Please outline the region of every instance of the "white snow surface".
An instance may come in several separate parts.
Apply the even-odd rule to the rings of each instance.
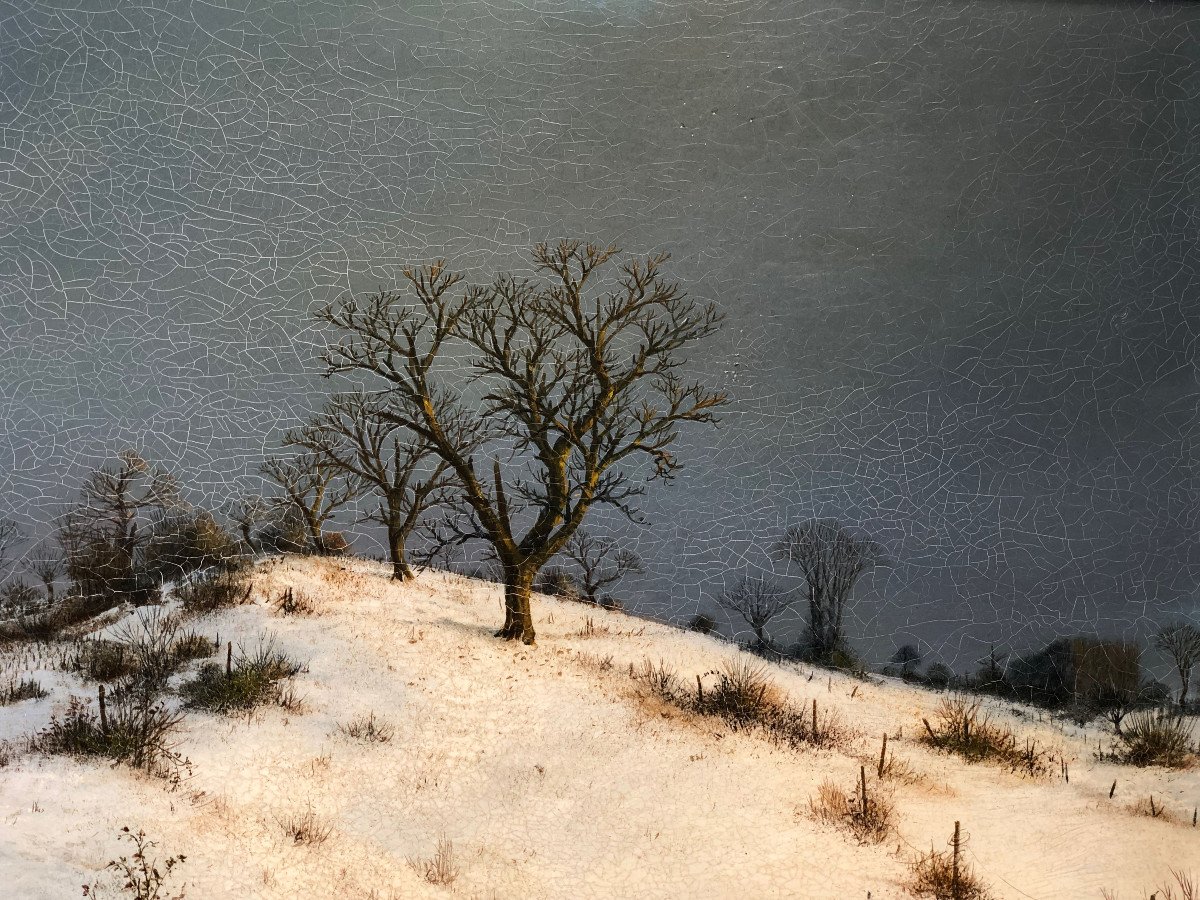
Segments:
[[[1168,880],[1171,866],[1200,874],[1200,832],[1192,828],[1192,810],[1200,801],[1200,776],[1193,770],[1138,769],[1099,762],[1092,755],[1102,731],[1065,725],[1033,710],[996,702],[989,709],[1026,736],[1063,750],[1071,778],[1032,779],[929,751],[915,740],[941,695],[891,679],[861,680],[793,664],[767,666],[772,681],[797,704],[835,708],[862,736],[848,752],[778,750],[761,739],[639,699],[627,669],[648,659],[669,663],[688,682],[744,652],[720,640],[572,602],[536,598],[537,647],[502,642],[491,635],[502,618],[502,588],[448,573],[426,572],[409,584],[392,583],[386,566],[362,560],[285,558],[258,563],[251,604],[188,623],[205,633],[239,641],[271,632],[278,646],[309,666],[293,683],[308,709],[300,716],[274,706],[241,718],[189,712],[177,745],[193,769],[180,785],[108,763],[17,754],[0,773],[0,897],[27,900],[80,897],[82,884],[98,881],[105,897],[127,896],[102,868],[130,847],[117,836],[124,825],[156,841],[151,857],[186,854],[168,885],[192,898],[391,898],[458,896],[488,898],[907,898],[908,863],[919,850],[944,849],[957,819],[967,839],[965,858],[997,898],[1100,898],[1102,889],[1138,899]],[[899,831],[879,846],[867,846],[813,818],[808,799],[827,778],[851,789],[863,763],[870,773],[884,731],[891,747],[921,778],[894,786]],[[69,695],[92,696],[95,688],[25,655],[24,662],[52,695],[0,708],[0,737],[17,740],[65,709]],[[340,733],[337,726],[370,711],[395,729],[387,743],[362,743]],[[452,843],[458,876],[448,887],[427,882],[424,867],[442,837]],[[310,810],[331,835],[320,845],[295,844],[280,822]],[[269,603],[290,587],[315,602],[314,616],[280,616]],[[1130,808],[1152,794],[1171,816],[1153,819]],[[614,660],[605,672],[583,655]],[[589,616],[599,634],[579,635]]]

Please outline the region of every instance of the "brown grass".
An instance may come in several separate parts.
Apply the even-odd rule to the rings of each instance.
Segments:
[[[332,833],[332,826],[325,826],[318,818],[310,807],[305,813],[294,814],[285,819],[278,820],[285,834],[291,838],[295,844],[311,846],[317,846],[324,843]]]
[[[846,830],[862,843],[878,844],[887,838],[894,828],[895,807],[894,799],[890,792],[881,789],[877,782],[873,788],[868,784],[865,804],[863,800],[863,783],[859,781],[852,792],[846,792],[833,781],[826,781],[821,784],[815,797],[810,798],[810,810],[817,820]]]
[[[774,744],[794,750],[809,747],[828,749],[845,748],[855,740],[857,734],[844,723],[835,711],[827,708],[820,711],[815,700],[811,708],[792,705],[767,676],[763,665],[744,657],[739,657],[725,662],[721,669],[697,676],[694,685],[681,679],[672,668],[660,661],[657,665],[646,659],[639,669],[630,664],[630,677],[648,689],[649,695],[668,706],[696,719],[718,719],[731,730],[758,734]]]
[[[910,865],[911,881],[909,887],[913,894],[919,897],[930,897],[936,900],[990,900],[993,896],[966,863],[960,860],[957,877],[955,877],[952,851],[936,851],[931,848],[930,853],[920,855]]]
[[[981,702],[961,694],[952,694],[943,698],[932,723],[923,719],[925,730],[921,738],[924,743],[942,751],[955,753],[968,762],[990,761],[1031,777],[1046,776],[1055,770],[1054,762],[1058,759],[1048,747],[1038,747],[1036,740],[1020,740],[1011,728],[991,720],[990,716],[981,713]]]

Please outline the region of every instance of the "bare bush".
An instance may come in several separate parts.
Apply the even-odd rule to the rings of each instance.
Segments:
[[[183,719],[183,715],[154,700],[149,693],[130,683],[113,691],[105,705],[101,705],[98,714],[84,701],[73,696],[65,716],[53,718],[46,728],[30,739],[30,749],[39,753],[104,757],[164,776],[174,775],[189,764],[174,749],[170,739]]]
[[[892,794],[878,787],[870,789],[864,773],[853,791],[848,793],[831,781],[826,781],[819,787],[817,795],[810,799],[810,808],[816,819],[848,831],[860,842],[877,844],[886,839],[893,829],[895,809]]]
[[[104,869],[114,871],[122,891],[133,900],[183,900],[185,893],[182,889],[177,893],[164,893],[167,889],[167,883],[176,867],[188,858],[182,854],[168,858],[160,863],[156,860],[147,859],[147,851],[155,846],[155,842],[147,840],[145,832],[140,830],[134,834],[128,826],[122,828],[121,836],[129,839],[135,846],[131,857],[121,856],[108,862]],[[92,900],[100,900],[94,884],[83,886],[83,896]]]

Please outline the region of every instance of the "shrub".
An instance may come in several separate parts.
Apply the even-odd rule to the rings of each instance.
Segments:
[[[188,630],[179,634],[171,648],[175,666],[179,667],[191,661],[206,658],[212,655],[217,649],[217,642],[192,630]]]
[[[1181,714],[1171,713],[1165,710],[1143,710],[1130,715],[1117,735],[1121,745],[1112,756],[1118,761],[1137,766],[1160,765],[1174,767],[1183,765],[1192,751],[1192,723]]]
[[[145,832],[140,830],[134,835],[127,826],[122,828],[121,836],[129,838],[135,848],[132,857],[121,856],[114,860],[110,860],[104,869],[115,871],[122,882],[121,889],[135,900],[183,900],[184,892],[164,894],[166,883],[177,865],[186,861],[186,856],[182,854],[163,860],[161,872],[158,861],[147,861],[146,851],[156,844],[146,839]],[[83,897],[88,898],[99,898],[93,885],[83,885]]]
[[[665,700],[670,701],[675,700],[678,694],[679,683],[675,670],[661,660],[656,665],[648,659],[644,659],[639,670],[635,674],[635,678],[644,682],[654,694]]]
[[[925,674],[924,679],[927,684],[935,688],[944,689],[950,686],[955,677],[952,669],[944,663],[937,662],[929,666]]]
[[[611,634],[611,629],[608,625],[604,624],[597,625],[590,615],[585,620],[584,624],[572,635],[578,637],[593,637]]]
[[[68,594],[58,602],[48,606],[40,612],[11,621],[0,623],[0,640],[47,641],[59,639],[65,630],[120,605],[123,598],[115,594]]]
[[[138,659],[131,649],[122,642],[97,638],[86,638],[75,641],[64,653],[60,661],[60,669],[77,673],[88,679],[100,682],[111,682],[131,675],[138,670]]]
[[[330,556],[344,556],[349,554],[351,550],[351,544],[343,532],[329,532],[322,535],[323,553]]]
[[[372,743],[385,743],[391,740],[394,734],[394,729],[388,724],[377,719],[373,711],[366,715],[360,715],[346,724],[338,726],[338,730],[343,734],[354,739]]]
[[[538,576],[533,589],[540,593],[568,600],[580,600],[582,595],[578,583],[573,575],[565,569],[558,567],[551,567],[542,571]]]
[[[170,514],[162,518],[154,525],[142,555],[141,568],[161,579],[177,578],[206,567],[222,565],[239,555],[238,543],[235,538],[219,525],[211,513],[201,511]]]
[[[927,719],[923,721],[927,732],[921,737],[925,743],[942,750],[958,754],[968,762],[990,760],[1006,766],[1012,771],[1025,772],[1032,776],[1049,774],[1053,756],[1046,748],[1038,749],[1036,742],[1027,741],[1023,747],[1018,747],[1016,734],[1009,728],[993,722],[988,715],[980,715],[980,702],[957,693],[943,699],[935,716],[937,727],[932,726]]]
[[[715,629],[717,624],[713,617],[705,614],[696,614],[689,622],[687,626],[688,630],[707,635],[712,633]]]
[[[19,618],[31,615],[42,609],[46,604],[46,595],[39,589],[22,581],[15,581],[5,586],[0,592],[0,617],[7,618]]]
[[[833,710],[827,710],[819,714],[815,700],[811,711],[791,706],[782,699],[778,691],[764,674],[764,669],[748,658],[726,661],[722,669],[697,678],[694,692],[685,689],[673,670],[661,662],[656,666],[646,659],[637,671],[630,663],[630,676],[647,685],[656,696],[694,715],[720,718],[730,729],[758,732],[773,743],[796,749],[805,746],[824,748],[844,747],[854,736]],[[716,682],[705,685],[704,678],[713,676]]]
[[[113,691],[101,714],[94,713],[87,703],[73,696],[63,718],[54,717],[46,728],[30,739],[31,750],[50,755],[58,754],[104,757],[155,773],[166,775],[187,764],[168,741],[183,719],[182,714],[153,701],[151,694],[130,683]]]
[[[889,792],[867,788],[864,774],[852,793],[846,793],[832,781],[826,781],[819,787],[817,796],[810,799],[810,808],[817,819],[847,830],[863,843],[880,843],[892,832],[894,817],[894,801]]]
[[[743,726],[763,718],[764,714],[776,706],[777,691],[766,676],[763,667],[746,658],[739,657],[724,664],[721,670],[705,674],[716,676],[716,685],[703,693],[698,685],[697,707],[706,714],[719,716],[733,726]]]
[[[199,614],[211,612],[249,602],[252,585],[238,573],[229,571],[219,571],[205,578],[192,581],[177,588],[176,593],[182,604],[183,609],[190,614]]]
[[[34,678],[22,678],[19,682],[14,675],[9,680],[7,684],[0,684],[0,706],[7,705],[29,699],[40,699],[49,695]]]
[[[262,640],[253,651],[248,652],[240,645],[235,664],[232,660],[228,670],[213,662],[203,664],[195,678],[182,686],[180,692],[187,706],[222,713],[245,711],[267,703],[276,702],[280,697],[279,682],[292,677],[302,671],[302,666],[274,648],[272,640]]]

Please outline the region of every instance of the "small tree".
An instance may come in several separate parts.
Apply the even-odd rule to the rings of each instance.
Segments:
[[[1191,624],[1180,623],[1161,628],[1155,640],[1155,646],[1169,655],[1176,669],[1180,683],[1179,705],[1183,707],[1187,704],[1192,669],[1200,662],[1200,630]]]
[[[259,549],[255,537],[255,528],[272,520],[273,504],[259,495],[251,494],[235,501],[227,508],[227,515],[236,528],[247,553],[254,553]]]
[[[280,507],[292,510],[303,522],[313,552],[324,555],[326,551],[323,530],[339,509],[351,502],[361,491],[361,482],[330,462],[325,456],[305,451],[290,459],[272,458],[264,462],[261,468],[262,473],[280,488],[282,495],[278,502]]]
[[[993,689],[1004,684],[1006,674],[1005,661],[1009,655],[1005,652],[997,652],[995,645],[990,645],[988,655],[977,661],[980,668],[976,674],[976,681],[980,687]]]
[[[725,590],[715,599],[722,608],[743,618],[756,634],[756,646],[760,649],[769,649],[772,645],[765,629],[769,622],[790,608],[796,602],[796,595],[786,591],[776,582],[767,578],[743,577],[731,588]]]
[[[601,604],[606,590],[628,573],[644,573],[645,569],[639,556],[632,551],[620,548],[616,541],[596,538],[584,530],[579,530],[562,552],[578,567],[580,573],[579,584],[581,599],[594,604]]]
[[[809,653],[816,661],[830,661],[837,653],[846,651],[845,615],[853,588],[863,573],[884,562],[884,553],[881,547],[873,541],[855,535],[833,520],[813,520],[789,527],[773,551],[777,557],[788,560],[798,568],[806,583],[809,609],[808,634]]]
[[[530,596],[537,573],[573,538],[594,506],[608,504],[634,517],[633,502],[646,488],[631,480],[631,467],[640,460],[653,462],[653,478],[669,479],[681,466],[670,450],[682,423],[712,423],[725,396],[682,381],[683,349],[717,329],[720,317],[713,306],[698,305],[660,274],[666,253],[624,263],[609,290],[592,291],[597,272],[619,251],[566,241],[534,248],[534,261],[541,283],[501,274],[491,285],[455,293],[463,277],[449,272],[444,262],[405,272],[413,303],[400,292],[382,291],[365,301],[347,299],[324,309],[319,316],[342,333],[342,341],[327,351],[328,374],[351,372],[379,377],[386,387],[374,395],[381,416],[409,430],[449,466],[456,483],[456,503],[435,535],[438,543],[486,540],[505,575],[505,623],[496,636],[532,644],[535,638]]]
[[[905,644],[896,650],[891,658],[890,662],[901,667],[901,675],[906,678],[910,678],[923,657],[918,648],[912,644]]]
[[[143,527],[147,516],[181,506],[176,480],[163,470],[154,468],[134,450],[125,450],[118,454],[117,462],[94,471],[84,483],[80,493],[80,502],[65,518],[59,528],[59,541],[65,552],[67,573],[85,595],[106,594],[133,594],[138,588],[134,565],[147,536]]]
[[[16,522],[9,519],[0,518],[0,577],[10,567],[13,561],[13,551],[24,542],[25,538],[24,532]]]
[[[53,604],[56,599],[56,589],[58,581],[65,573],[62,555],[49,542],[41,542],[29,563],[29,572],[42,583],[49,604]]]
[[[379,506],[367,517],[381,523],[386,529],[393,580],[403,581],[413,577],[405,548],[423,514],[429,509],[445,501],[450,483],[448,463],[434,456],[428,441],[408,439],[408,432],[395,422],[381,417],[364,393],[337,394],[330,400],[323,414],[301,430],[289,433],[284,443],[307,451],[371,490],[379,500]]]

